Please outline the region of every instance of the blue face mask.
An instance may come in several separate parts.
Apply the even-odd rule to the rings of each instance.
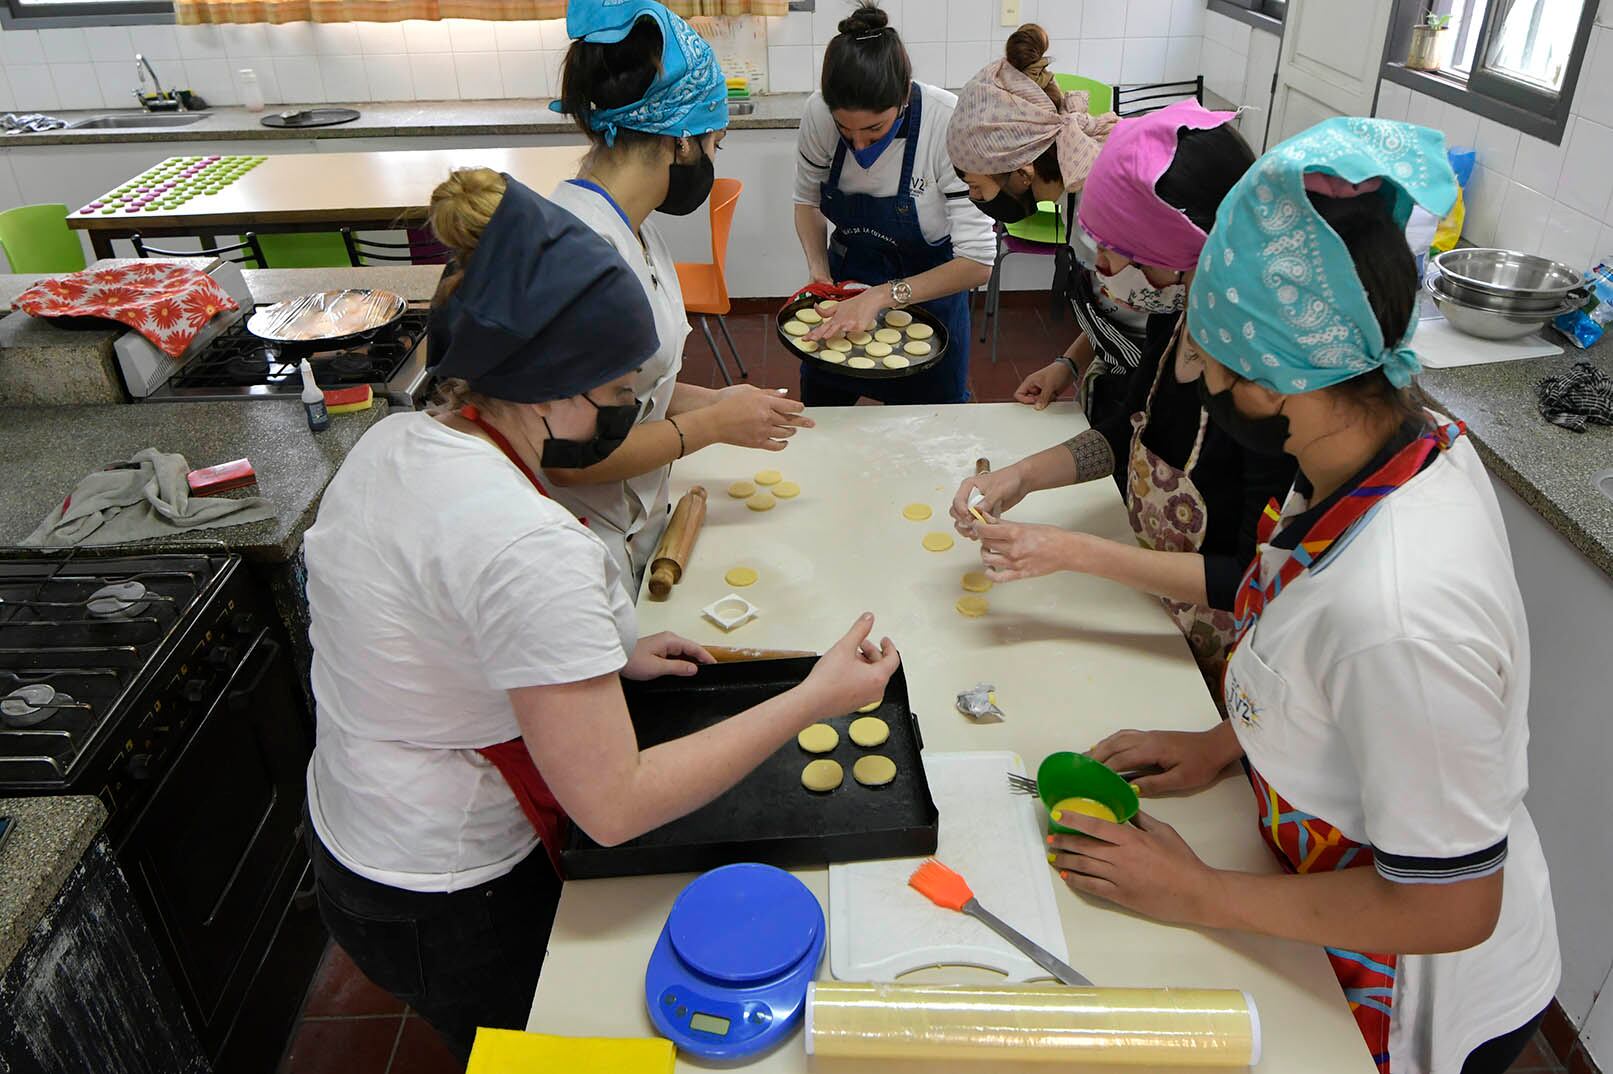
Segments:
[[[860,167],[866,170],[871,168],[893,141],[905,120],[905,112],[895,119],[885,135],[876,142],[862,149],[855,148],[848,140],[847,145]]]

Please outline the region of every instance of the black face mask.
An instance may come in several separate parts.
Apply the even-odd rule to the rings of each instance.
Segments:
[[[636,423],[640,410],[639,401],[629,404],[601,406],[584,393],[583,397],[598,411],[595,435],[588,441],[556,439],[544,417],[545,428],[550,434],[541,451],[540,466],[546,469],[583,469],[597,464],[609,456],[624,443]]]
[[[1231,387],[1215,394],[1210,392],[1202,374],[1196,383],[1199,397],[1212,422],[1238,444],[1251,452],[1268,455],[1283,455],[1290,432],[1289,421],[1285,414],[1279,413],[1259,418],[1249,418],[1237,411]]]
[[[667,194],[656,210],[669,215],[680,216],[691,214],[708,200],[714,183],[714,162],[705,152],[703,147],[696,140],[695,144],[700,150],[700,160],[691,164],[669,164],[669,182]]]
[[[1004,186],[992,200],[983,202],[971,199],[973,205],[987,216],[1003,224],[1016,223],[1033,214],[1038,207],[1033,194],[1029,189],[1023,196],[1012,195]]]

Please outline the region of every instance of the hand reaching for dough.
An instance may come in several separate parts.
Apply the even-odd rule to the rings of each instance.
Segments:
[[[751,385],[736,385],[719,391],[717,401],[698,413],[712,423],[712,438],[715,442],[781,452],[798,429],[815,427],[814,421],[804,415],[804,404],[786,397],[786,389],[765,390]]]
[[[1020,403],[1033,406],[1037,410],[1045,409],[1062,392],[1074,383],[1074,373],[1066,362],[1057,360],[1030,374],[1015,391],[1014,398]]]
[[[809,694],[813,702],[808,707],[813,721],[845,714],[869,702],[883,697],[886,684],[900,664],[900,656],[891,639],[885,636],[877,646],[870,640],[875,618],[872,613],[863,613],[846,634],[821,656],[799,689]]]
[[[1005,582],[1042,576],[1063,570],[1075,569],[1075,547],[1082,535],[1049,525],[995,522],[974,525],[973,533],[981,542],[981,556],[988,578],[994,582]]]
[[[810,340],[820,340],[840,337],[850,333],[871,331],[878,323],[878,317],[888,304],[889,293],[886,288],[870,288],[853,298],[840,301],[824,321],[803,338]]]
[[[1019,503],[1025,494],[1017,464],[998,471],[992,471],[969,478],[962,482],[951,504],[950,511],[955,527],[960,534],[971,539],[978,539],[978,521],[968,509],[970,491],[978,489],[984,498],[977,506],[983,515],[994,518]]]
[[[716,663],[715,658],[697,643],[671,632],[662,632],[639,640],[627,663],[619,673],[625,678],[642,681],[669,675],[688,677],[697,673],[699,665]]]

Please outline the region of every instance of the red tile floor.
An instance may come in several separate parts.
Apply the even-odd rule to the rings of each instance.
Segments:
[[[280,1074],[442,1074],[462,1070],[427,1023],[367,980],[340,948],[332,945],[311,987],[300,1023],[292,1036]],[[1044,296],[1012,296],[1002,318],[996,365],[989,360],[990,348],[976,343],[971,364],[971,391],[979,402],[1007,402],[1022,379],[1060,354],[1073,337],[1072,321],[1052,322]],[[799,362],[786,351],[771,326],[771,315],[763,312],[737,312],[728,318],[729,327],[750,371],[749,382],[765,387],[785,387],[797,395]],[[691,383],[720,388],[723,383],[697,324],[687,341],[683,379]],[[1512,1069],[1514,1074],[1565,1074],[1539,1036]]]

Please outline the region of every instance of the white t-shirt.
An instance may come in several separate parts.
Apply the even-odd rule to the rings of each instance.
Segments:
[[[1439,955],[1403,955],[1397,958],[1389,1041],[1393,1074],[1458,1074],[1472,1048],[1521,1026],[1550,1002],[1560,975],[1560,958],[1546,862],[1525,805],[1529,646],[1523,606],[1498,505],[1478,455],[1464,436],[1413,479],[1381,501],[1378,510],[1272,600],[1232,656],[1224,686],[1232,723],[1249,761],[1287,802],[1372,849],[1379,874],[1397,883],[1443,883],[1504,871],[1502,912],[1492,936],[1472,949]],[[1286,557],[1282,550],[1263,547],[1262,567],[1268,579]],[[1308,506],[1296,492],[1282,511],[1287,520]]]
[[[641,368],[632,385],[639,400],[649,404],[639,421],[665,420],[676,385],[689,326],[673,256],[663,237],[648,220],[641,226],[642,243],[609,200],[596,191],[570,182],[561,182],[548,198],[566,209],[615,248],[638,277],[651,304],[660,345],[654,356]],[[617,483],[559,488],[548,482],[552,495],[579,517],[587,519],[591,529],[603,539],[627,577],[627,588],[636,600],[638,583],[668,522],[670,465]]]
[[[635,613],[604,545],[561,506],[545,497],[490,443],[448,428],[422,411],[389,416],[365,433],[332,480],[305,540],[318,739],[307,777],[311,821],[324,845],[348,869],[377,882],[416,891],[455,891],[502,876],[534,850],[537,837],[501,774],[475,751],[521,734],[506,691],[518,687],[576,682],[619,671],[636,641]]]
[[[991,266],[995,258],[995,241],[991,220],[972,205],[966,184],[958,177],[945,147],[945,132],[957,102],[955,94],[921,82],[922,111],[911,185],[923,236],[931,243],[950,237],[954,255]],[[821,186],[829,178],[840,135],[821,93],[815,93],[807,100],[799,128],[794,202],[818,207],[821,199]],[[848,148],[838,184],[842,191],[884,197],[896,196],[907,138],[898,134],[869,169],[862,169]]]

